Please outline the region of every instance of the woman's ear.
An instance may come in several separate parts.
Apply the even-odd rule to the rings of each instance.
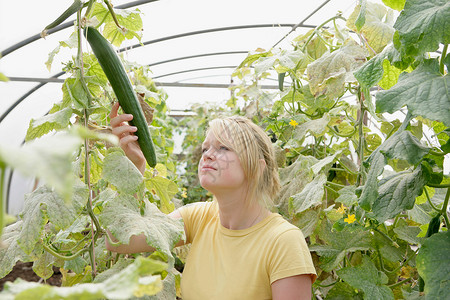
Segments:
[[[259,159],[260,168],[261,174],[262,175],[265,169],[266,165],[266,163],[264,159]]]

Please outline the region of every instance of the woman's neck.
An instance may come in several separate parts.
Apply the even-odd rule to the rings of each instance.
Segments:
[[[221,224],[226,228],[233,230],[239,230],[248,228],[258,223],[268,216],[270,212],[256,201],[246,200],[244,195],[215,195],[219,206],[219,215]]]

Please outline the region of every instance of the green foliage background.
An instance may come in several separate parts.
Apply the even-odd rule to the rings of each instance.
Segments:
[[[183,225],[169,218],[167,214],[183,203],[209,200],[211,196],[199,186],[196,173],[202,139],[209,120],[222,115],[245,115],[265,129],[272,139],[277,158],[282,186],[274,209],[302,230],[307,238],[319,276],[312,288],[316,299],[445,299],[449,289],[450,247],[447,210],[450,193],[450,178],[443,173],[444,156],[450,152],[450,107],[447,47],[450,42],[450,3],[445,0],[383,1],[385,6],[362,0],[347,20],[339,14],[305,34],[294,38],[289,49],[259,49],[250,53],[233,74],[233,96],[221,107],[193,106],[194,116],[177,121],[169,117],[165,101],[168,96],[153,83],[147,67],[124,61],[136,90],[143,99],[143,106],[153,117],[149,124],[156,148],[159,164],[153,169],[148,166],[144,177],[125,156],[108,128],[108,116],[114,95],[94,55],[80,50],[81,31],[83,23],[95,24],[116,47],[126,39],[139,38],[142,27],[139,11],[114,10],[101,2],[90,1],[78,14],[78,23],[73,34],[49,55],[48,67],[61,47],[69,47],[77,53],[64,70],[70,74],[62,86],[63,97],[45,117],[30,121],[26,144],[20,148],[0,147],[0,168],[11,167],[46,183],[25,197],[25,209],[16,222],[3,228],[0,252],[0,278],[9,273],[17,261],[34,261],[33,270],[44,279],[51,277],[53,266],[61,267],[63,275],[63,288],[18,281],[7,285],[0,295],[14,299],[38,294],[43,297],[90,299],[112,298],[174,299],[179,293],[180,273],[188,248],[172,248],[183,235]],[[156,252],[117,257],[104,249],[107,229],[122,243],[127,243],[132,235],[144,233]],[[279,78],[280,91],[265,91],[257,83],[273,75]],[[182,155],[173,155],[173,134],[177,130],[185,134]],[[184,166],[183,175],[176,171]]]

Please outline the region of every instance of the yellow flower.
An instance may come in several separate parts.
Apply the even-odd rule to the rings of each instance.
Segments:
[[[187,194],[185,190],[181,195],[182,198],[187,198]]]
[[[344,223],[345,222],[349,224],[351,224],[355,222],[356,220],[355,216],[353,213],[352,215],[348,215],[348,217],[344,219]]]
[[[344,204],[341,204],[341,205],[337,210],[338,213],[343,214],[345,213],[346,209],[347,208],[342,205]]]
[[[289,124],[295,128],[298,124],[295,120],[291,119],[290,123]]]

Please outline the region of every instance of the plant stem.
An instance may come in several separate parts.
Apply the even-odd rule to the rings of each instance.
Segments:
[[[84,141],[85,151],[85,184],[87,185],[89,193],[89,198],[86,205],[87,206],[87,210],[91,218],[91,234],[92,238],[91,243],[89,247],[89,251],[92,269],[92,273],[94,278],[96,275],[95,248],[95,243],[99,233],[101,229],[96,218],[93,213],[92,208],[92,187],[90,181],[90,168],[89,145],[89,141],[86,137]],[[88,128],[89,113],[88,110],[92,104],[90,92],[84,80],[84,68],[82,48],[81,39],[81,26],[80,22],[81,18],[81,12],[79,11],[77,15],[78,21],[78,49],[77,62],[80,68],[80,81],[88,97],[88,108],[83,109],[84,117],[84,127]],[[96,227],[96,233],[94,230],[94,222]]]
[[[447,54],[448,46],[448,44],[445,44],[443,49],[442,52],[440,62],[440,67],[439,69],[441,74],[444,75],[445,66],[444,63],[445,58]]]
[[[449,228],[450,224],[449,219],[447,213],[447,207],[449,202],[450,194],[450,186],[447,190],[447,192],[444,201],[442,209],[442,211],[441,211],[444,218],[446,224],[446,228]]]
[[[355,127],[354,130],[352,132],[345,134],[340,133],[334,130],[331,126],[327,125],[327,126],[330,130],[331,131],[336,135],[340,137],[341,137],[345,138],[350,137],[354,135],[354,132],[355,134],[357,130]]]
[[[118,21],[117,17],[111,4],[109,0],[104,0],[104,2],[107,6],[109,11],[110,12],[113,19],[117,27],[121,29],[122,31],[123,29],[120,25]]]
[[[4,196],[5,188],[4,190],[5,172],[6,167],[5,164],[2,162],[0,162],[1,175],[0,176],[0,239],[2,234],[3,228],[5,225],[5,201]]]
[[[339,15],[337,15],[330,18],[315,28],[315,29],[311,35],[310,35],[305,43],[302,48],[302,52],[304,52],[307,46],[317,32],[326,24],[331,21],[333,21],[337,19],[341,19],[345,21],[347,20],[343,17]],[[296,66],[295,70],[299,67],[297,66]]]
[[[405,283],[411,281],[412,278],[408,278],[408,279],[403,280],[391,285],[388,285],[388,287],[392,289]]]
[[[373,230],[374,230],[380,234],[385,238],[391,242],[394,247],[399,248],[400,246],[393,240],[386,234],[377,228],[373,228]]]
[[[71,260],[79,256],[83,253],[88,251],[88,249],[84,248],[81,249],[77,252],[76,253],[69,256],[66,256],[62,255],[55,251],[43,242],[42,241],[43,248],[48,252],[54,256],[61,259],[66,261]]]
[[[432,208],[433,209],[440,212],[441,210],[434,206],[434,205],[431,200],[428,192],[425,186],[424,188],[423,188],[427,198],[428,203],[429,203]]]
[[[365,143],[363,130],[365,110],[362,97],[363,97],[362,92],[360,87],[358,87],[358,94],[357,92],[359,103],[360,101],[360,113],[359,118],[357,122],[359,137],[358,151],[359,163],[359,171],[357,176],[356,185],[357,187],[363,184],[362,181],[362,175],[364,171],[364,166],[362,162],[364,161],[364,143]]]
[[[85,14],[83,18],[88,18],[92,8],[95,1],[96,0],[89,0],[89,1]]]
[[[427,183],[426,185],[430,187],[439,188],[450,188],[450,183],[448,184],[437,184]]]

